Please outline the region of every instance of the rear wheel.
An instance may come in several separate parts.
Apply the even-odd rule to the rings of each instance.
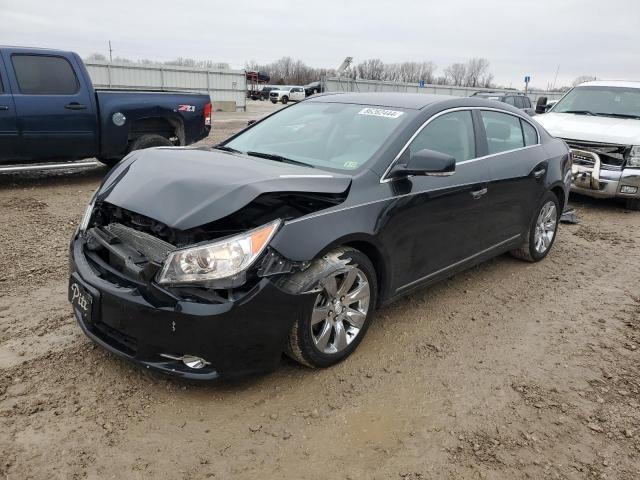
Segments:
[[[147,134],[139,137],[132,142],[128,152],[154,147],[165,146],[173,146],[173,143],[167,138],[160,135],[154,134]]]
[[[561,214],[559,201],[557,197],[554,193],[549,191],[544,196],[529,227],[528,231],[524,240],[520,247],[510,252],[514,257],[531,262],[536,262],[542,260],[549,252],[555,240],[559,219]]]
[[[295,322],[291,330],[286,347],[286,353],[295,360],[310,367],[319,368],[329,367],[343,360],[353,352],[362,340],[372,320],[377,297],[377,283],[374,268],[368,257],[354,249],[341,249],[342,254],[340,258],[349,260],[345,271],[334,273],[321,280],[322,290],[316,297],[312,310]]]

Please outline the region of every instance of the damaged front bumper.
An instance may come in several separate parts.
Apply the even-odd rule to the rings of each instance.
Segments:
[[[640,169],[633,168],[609,169],[604,167],[598,154],[587,150],[572,149],[573,157],[583,159],[590,165],[572,164],[572,180],[571,191],[593,197],[604,198],[616,198],[635,199],[640,198]]]
[[[92,340],[106,349],[142,367],[193,380],[208,380],[273,370],[278,365],[288,333],[297,316],[311,310],[316,294],[311,293],[303,294],[287,292],[270,278],[260,278],[250,289],[235,297],[208,302],[203,299],[182,298],[150,281],[146,284],[123,284],[107,279],[86,257],[84,236],[77,234],[71,242],[70,263],[70,301],[73,289],[81,288],[89,297],[88,312],[82,312],[74,305],[75,316],[84,333]],[[195,357],[205,361],[196,368],[191,368],[181,359],[186,356]]]

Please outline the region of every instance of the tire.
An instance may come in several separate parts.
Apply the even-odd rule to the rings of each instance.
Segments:
[[[355,277],[351,286],[347,285],[345,298],[352,294],[354,299],[359,292],[363,299],[346,304],[332,302],[327,290],[323,287],[323,291],[317,295],[313,309],[298,319],[292,326],[285,348],[285,353],[295,361],[312,368],[325,368],[337,364],[353,353],[363,339],[373,319],[377,298],[377,279],[373,265],[367,256],[357,250],[349,248],[340,248],[326,255],[348,260],[346,273],[327,275],[323,281],[327,280],[329,285],[331,277],[336,279],[335,285],[339,295],[345,280]],[[335,315],[339,304],[345,308],[339,315]],[[325,312],[329,314],[319,321]],[[341,329],[337,327],[338,323],[342,324]],[[364,298],[368,288],[368,297]],[[324,335],[327,330],[330,330],[328,334]]]
[[[277,104],[277,100],[271,100],[271,103],[276,104]]]
[[[281,102],[282,100],[282,104],[285,105],[288,103],[289,99],[287,96],[283,96]]]
[[[518,248],[511,251],[511,255],[519,259],[531,262],[537,262],[543,259],[547,256],[553,245],[557,235],[557,231],[561,214],[560,207],[560,203],[556,195],[552,191],[547,191],[536,209],[523,242]],[[543,221],[542,225],[547,229],[544,234],[540,233],[537,229],[542,227],[539,222],[546,208],[552,218],[547,221]],[[555,210],[555,215],[553,218],[553,212],[549,211],[551,204]]]
[[[627,210],[638,211],[640,211],[640,199],[627,199],[626,201],[626,205],[625,205]]]
[[[107,158],[103,157],[97,157],[97,161],[98,160],[102,163],[110,167],[112,167],[116,165],[123,157],[121,156],[117,156],[119,157],[111,157]]]
[[[154,147],[165,146],[173,146],[173,143],[168,139],[160,135],[154,134],[150,134],[146,135],[143,135],[134,140],[131,144],[128,152]]]

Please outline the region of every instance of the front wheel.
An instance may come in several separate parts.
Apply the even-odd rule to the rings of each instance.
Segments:
[[[546,257],[553,245],[557,232],[558,225],[561,213],[559,201],[557,197],[554,193],[549,191],[544,196],[538,207],[530,225],[524,240],[520,247],[510,252],[514,257],[531,262],[536,262],[541,260]]]
[[[640,211],[640,199],[627,199],[626,202],[626,209],[636,211]]]
[[[284,105],[288,103],[289,99],[287,96],[284,96],[282,99],[282,104]]]
[[[362,340],[372,320],[377,298],[377,282],[374,267],[366,255],[354,249],[341,249],[328,254],[347,261],[345,268],[329,275],[320,281],[321,289],[316,298],[312,309],[295,322],[290,332],[286,347],[286,354],[300,363],[313,368],[323,368],[331,366],[343,360],[353,352]]]

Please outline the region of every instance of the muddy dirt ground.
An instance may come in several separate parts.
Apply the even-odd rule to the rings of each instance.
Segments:
[[[0,176],[0,479],[237,479],[467,479],[640,479],[640,213],[625,211],[618,203],[571,198],[580,218],[580,225],[562,225],[552,254],[543,262],[529,265],[505,255],[382,309],[356,355],[330,370],[308,370],[283,358],[280,370],[268,375],[215,385],[193,385],[141,371],[96,347],[77,328],[66,300],[68,239],[106,168],[91,168],[84,171]],[[209,145],[240,129],[247,121],[273,109],[270,104],[253,103],[249,114],[217,114]]]

